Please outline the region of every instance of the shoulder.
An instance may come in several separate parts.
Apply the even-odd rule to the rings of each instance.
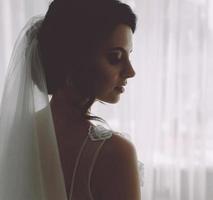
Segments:
[[[136,152],[135,148],[133,144],[130,140],[127,139],[119,133],[114,132],[111,137],[110,140],[106,140],[105,144],[102,151],[104,155],[102,156],[106,156],[107,159],[110,154],[110,156],[113,160],[114,156],[117,158],[117,156],[125,155],[126,156],[134,154]]]
[[[99,198],[103,200],[107,199],[116,200],[122,199],[123,200],[128,199],[132,199],[136,200],[140,199],[140,190],[138,172],[137,160],[136,151],[134,145],[130,141],[118,134],[114,133],[110,139],[106,140],[101,150],[96,162],[93,173],[93,177],[91,183],[91,189],[97,193]]]
[[[112,166],[111,164],[111,167],[118,167],[120,172],[121,169],[121,163],[126,163],[124,164],[126,165],[122,166],[123,170],[128,164],[130,160],[131,161],[133,162],[137,160],[136,151],[135,147],[134,147],[133,143],[124,137],[115,133],[113,133],[111,138],[108,140],[106,140],[101,152],[100,153],[100,160],[101,162],[106,164],[108,163],[110,164],[113,160],[113,163],[117,163],[119,165],[117,166]],[[128,161],[128,163],[125,162]],[[101,159],[102,157],[102,161]]]

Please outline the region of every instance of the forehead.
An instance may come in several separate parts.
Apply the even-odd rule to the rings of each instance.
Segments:
[[[117,47],[122,47],[128,52],[132,50],[132,40],[133,34],[131,28],[129,26],[122,24],[121,24],[117,26],[108,39],[104,44],[104,49],[107,49]]]

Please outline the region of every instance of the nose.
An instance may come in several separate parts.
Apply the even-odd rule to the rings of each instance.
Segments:
[[[124,73],[126,78],[131,78],[135,76],[136,74],[136,73],[133,68],[130,62],[128,62],[126,68],[125,67],[125,72]]]

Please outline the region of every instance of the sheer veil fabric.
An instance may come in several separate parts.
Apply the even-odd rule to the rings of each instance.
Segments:
[[[39,28],[43,21],[44,16],[36,16],[31,18],[22,30],[16,42],[9,65],[0,107],[0,200],[68,200],[66,192],[65,185],[56,137],[49,101],[45,76],[39,55],[37,35]],[[143,163],[138,160],[139,177],[141,186],[143,186]],[[105,129],[97,131],[101,133],[105,131]]]
[[[15,45],[11,59],[3,93],[0,110],[0,199],[3,200],[63,200],[67,200],[63,175],[60,160],[52,117],[49,102],[44,73],[41,66],[38,49],[37,40],[37,32],[43,20],[43,16],[37,16],[30,19],[30,20],[23,29]],[[32,73],[37,83],[37,85],[33,82]]]

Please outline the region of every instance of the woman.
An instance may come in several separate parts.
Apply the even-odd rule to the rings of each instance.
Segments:
[[[117,103],[124,89],[128,79],[136,76],[129,60],[129,55],[132,50],[132,38],[136,24],[136,17],[129,6],[116,0],[92,0],[83,2],[71,0],[54,0],[50,5],[47,13],[44,18],[30,22],[26,29],[26,48],[18,53],[22,56],[24,52],[25,57],[21,63],[13,61],[11,65],[16,65],[17,74],[21,72],[20,77],[25,74],[24,81],[16,80],[10,81],[15,70],[11,67],[3,98],[10,94],[9,89],[13,88],[13,98],[16,106],[13,110],[21,110],[12,117],[14,123],[7,123],[7,127],[12,127],[9,131],[3,125],[7,110],[5,109],[6,101],[2,100],[2,117],[0,126],[4,133],[8,131],[7,136],[2,137],[2,141],[12,141],[20,146],[27,143],[25,151],[19,147],[12,149],[5,147],[1,154],[5,162],[0,167],[0,173],[7,181],[0,189],[0,199],[8,200],[17,199],[72,199],[125,200],[140,200],[139,178],[136,153],[133,144],[117,133],[100,126],[92,125],[91,120],[103,120],[90,114],[90,108],[95,101],[111,103]],[[24,161],[18,163],[8,157],[11,153],[18,152],[23,155]],[[20,171],[26,179],[15,186],[12,178]],[[22,143],[12,138],[20,132],[26,141]],[[39,100],[43,99],[45,106],[36,109],[36,105],[41,105]],[[11,174],[8,169],[9,164],[16,167]],[[50,106],[47,102],[47,94],[52,95]],[[9,192],[5,192],[8,185],[12,187]],[[19,85],[19,89],[14,89],[15,85]],[[29,163],[23,167],[19,167],[24,163]],[[30,181],[34,175],[34,182]],[[32,83],[31,87],[25,87]]]

